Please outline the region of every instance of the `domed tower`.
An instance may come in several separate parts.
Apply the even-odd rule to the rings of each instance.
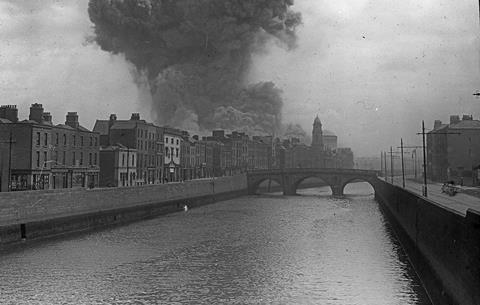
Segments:
[[[312,137],[312,145],[311,143],[312,148],[323,150],[323,139],[322,124],[318,116],[318,114],[315,119],[313,124]]]
[[[312,135],[311,154],[312,166],[315,168],[324,168],[325,166],[324,150],[323,137],[322,124],[317,114],[314,121],[313,126]]]

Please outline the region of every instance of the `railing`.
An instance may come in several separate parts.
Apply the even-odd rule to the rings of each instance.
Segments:
[[[268,173],[272,174],[291,173],[295,172],[296,173],[309,173],[313,172],[332,173],[330,172],[339,173],[351,173],[369,175],[373,175],[377,176],[379,173],[379,171],[372,170],[352,169],[330,168],[286,168],[282,169],[268,169],[248,170],[246,174],[257,174]]]

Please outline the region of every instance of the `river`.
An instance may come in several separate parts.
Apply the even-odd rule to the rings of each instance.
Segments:
[[[0,304],[266,304],[387,305],[430,304],[424,290],[373,197],[371,187],[364,183],[356,183],[348,186],[346,199],[334,199],[327,195],[325,188],[303,190],[300,196],[287,197],[272,195],[247,196],[149,220],[92,232],[27,243],[0,251]]]

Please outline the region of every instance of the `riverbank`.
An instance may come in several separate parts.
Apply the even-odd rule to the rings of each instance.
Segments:
[[[194,207],[247,194],[246,187],[246,175],[238,175],[208,179],[202,179],[168,184],[113,188],[53,190],[0,193],[0,244],[5,244],[51,236],[101,227],[109,225],[134,221],[183,210],[185,205]]]
[[[474,305],[480,304],[480,254],[480,211],[471,209],[467,209],[465,213],[439,204],[412,191],[382,181],[377,185],[375,197],[394,229],[403,247],[435,305],[451,304]]]

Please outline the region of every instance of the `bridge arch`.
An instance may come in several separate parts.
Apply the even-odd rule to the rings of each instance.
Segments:
[[[345,187],[349,184],[357,182],[365,182],[369,184],[376,193],[376,183],[370,179],[363,177],[352,177],[343,181],[342,182],[340,188],[341,195],[344,195]]]
[[[249,190],[249,194],[257,194],[258,191],[260,186],[263,182],[268,181],[270,180],[276,182],[283,190],[283,185],[282,180],[278,177],[260,177],[251,182],[248,186]]]
[[[320,182],[325,184],[320,184],[317,186],[325,186],[329,188],[332,195],[334,191],[334,187],[331,184],[329,180],[323,175],[317,174],[311,174],[302,176],[298,177],[295,177],[293,181],[291,183],[291,189],[287,191],[290,195],[295,194],[296,194],[298,189],[302,182],[306,181],[308,179],[314,178],[321,181]]]

